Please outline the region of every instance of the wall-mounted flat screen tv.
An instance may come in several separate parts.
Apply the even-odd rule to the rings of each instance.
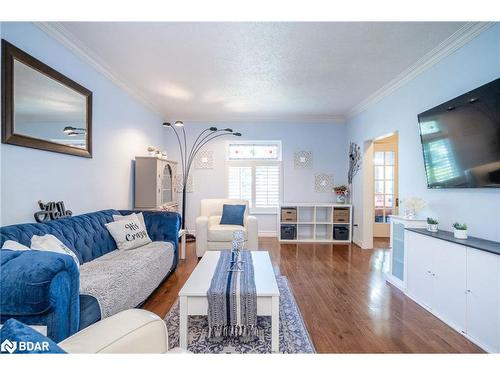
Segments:
[[[500,78],[418,115],[422,147],[428,188],[500,188]]]

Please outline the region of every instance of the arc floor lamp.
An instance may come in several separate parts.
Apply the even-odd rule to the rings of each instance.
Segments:
[[[195,140],[188,149],[188,143],[183,121],[176,121],[173,126],[170,122],[163,122],[163,127],[172,129],[177,139],[180,153],[180,163],[182,171],[181,175],[182,181],[182,214],[181,221],[182,229],[185,229],[186,221],[186,210],[187,184],[191,167],[192,164],[198,152],[209,142],[217,138],[225,136],[241,136],[241,133],[235,132],[230,128],[219,129],[215,127],[210,127],[205,129],[197,136]],[[187,240],[193,241],[196,238],[191,233],[186,235]]]

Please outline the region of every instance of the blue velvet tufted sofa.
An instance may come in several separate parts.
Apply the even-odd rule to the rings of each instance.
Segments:
[[[80,271],[70,256],[50,252],[36,251],[15,251],[6,249],[0,251],[0,319],[2,323],[11,317],[30,325],[47,325],[47,335],[56,342],[60,341],[101,319],[99,305],[96,299],[89,295],[80,294]],[[12,225],[0,228],[0,247],[8,240],[13,240],[29,247],[32,235],[53,234],[74,251],[78,257],[81,266],[96,259],[116,250],[116,243],[103,224],[113,221],[112,215],[128,215],[134,211],[103,210],[97,212],[41,223]],[[178,257],[178,234],[180,227],[180,215],[172,212],[147,211],[143,213],[148,234],[152,240],[169,242],[173,245],[174,253],[172,265],[165,277],[166,278],[176,269]]]

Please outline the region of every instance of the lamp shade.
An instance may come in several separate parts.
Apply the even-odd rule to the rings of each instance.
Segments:
[[[183,127],[184,125],[182,121],[176,121],[174,124],[174,126],[179,127]]]

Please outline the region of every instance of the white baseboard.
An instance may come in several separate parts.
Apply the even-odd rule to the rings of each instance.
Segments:
[[[261,237],[277,237],[277,232],[275,231],[259,231],[258,236]]]
[[[363,244],[362,241],[356,238],[353,238],[352,242],[361,248],[363,248]]]
[[[402,291],[405,292],[405,287],[403,281],[398,279],[389,273],[386,273],[386,281]]]

